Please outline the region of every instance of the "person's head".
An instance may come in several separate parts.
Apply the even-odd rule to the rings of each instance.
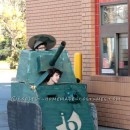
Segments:
[[[48,70],[49,75],[47,77],[44,82],[48,83],[46,84],[48,85],[52,85],[58,83],[60,78],[61,78],[62,73],[59,69],[53,68]]]
[[[33,50],[41,50],[41,49],[38,48],[42,48],[42,50],[44,49],[45,50],[49,50],[54,47],[56,43],[56,39],[52,36],[47,34],[37,34],[39,35],[35,35],[30,38],[28,42],[28,46]],[[38,47],[42,45],[41,44],[45,46],[45,48],[41,47]]]

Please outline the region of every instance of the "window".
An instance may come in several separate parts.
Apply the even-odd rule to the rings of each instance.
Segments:
[[[119,5],[113,5],[103,6],[102,9],[102,24],[106,24],[119,23],[123,23],[128,22],[128,5],[126,4],[121,4]]]
[[[118,64],[119,68],[119,75],[125,76],[128,75],[128,35],[126,34],[120,34],[119,37],[119,60]]]
[[[114,52],[115,52],[114,39],[115,38],[102,38],[102,48],[103,46],[102,50],[103,48],[102,57],[102,73],[110,74],[114,74],[115,72],[115,59],[114,61],[115,57]]]
[[[122,4],[105,5],[101,5],[101,23],[100,27],[101,33],[100,41],[101,49],[101,68],[100,70],[101,74],[108,75],[115,75],[124,76],[128,76],[128,4],[126,3],[120,3]]]

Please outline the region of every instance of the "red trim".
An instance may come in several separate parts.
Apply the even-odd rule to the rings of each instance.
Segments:
[[[96,74],[99,74],[99,70],[100,66],[98,65],[100,65],[99,60],[99,55],[100,57],[99,52],[100,52],[99,45],[99,36],[100,38],[99,33],[99,0],[96,0],[95,9],[95,47],[96,53],[95,51],[96,63]]]
[[[95,60],[96,64],[96,74],[98,75],[100,72],[100,29],[99,31],[100,27],[100,22],[99,24],[100,18],[99,11],[100,5],[99,4],[103,2],[103,3],[106,2],[111,2],[122,1],[120,0],[95,0],[95,50],[96,50],[95,54],[96,60],[95,58],[96,62]]]
[[[100,3],[103,2],[115,2],[120,0],[96,0],[99,1]]]

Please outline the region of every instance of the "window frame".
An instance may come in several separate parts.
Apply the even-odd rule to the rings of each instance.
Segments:
[[[130,62],[130,24],[129,26],[130,20],[130,0],[123,0],[125,1],[110,2],[100,3],[99,6],[100,15],[99,16],[100,22],[99,26],[100,30],[100,40],[99,38],[100,44],[100,71],[99,71],[101,75],[113,75],[118,76],[118,71],[119,67],[118,62],[119,58],[118,55],[119,48],[118,47],[118,34],[127,33],[128,35],[128,77],[130,74],[130,66],[129,68]],[[102,24],[102,8],[103,8],[102,6],[120,5],[121,4],[128,4],[128,22],[124,23],[116,23],[106,24]],[[115,73],[113,74],[108,74],[102,73],[102,63],[103,49],[102,38],[104,38],[105,37],[114,37],[115,43],[115,48],[116,46],[115,53],[114,52],[116,58],[117,57],[115,61],[116,64],[115,69]],[[107,33],[106,31],[107,29]]]
[[[127,1],[128,5],[128,76],[130,76],[130,61],[129,63],[130,59],[130,0]]]

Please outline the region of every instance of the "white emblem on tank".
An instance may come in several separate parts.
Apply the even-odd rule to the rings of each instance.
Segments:
[[[62,123],[63,121],[63,123],[55,128],[58,130],[80,130],[81,128],[81,124],[82,126],[81,121],[79,115],[74,111],[73,111],[71,116],[69,120],[67,122],[65,119],[64,113],[61,113]]]

